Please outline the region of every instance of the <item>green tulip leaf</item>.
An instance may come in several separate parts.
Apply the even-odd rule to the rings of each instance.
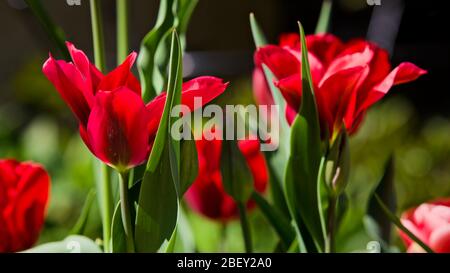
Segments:
[[[70,61],[71,59],[69,52],[65,44],[66,39],[64,33],[60,27],[55,24],[51,18],[42,4],[40,0],[25,0],[27,5],[38,20],[42,27],[60,52],[62,56],[66,61]]]
[[[135,244],[137,252],[157,252],[165,241],[170,239],[175,228],[177,220],[178,208],[178,199],[176,190],[172,175],[168,143],[167,141],[164,149],[163,149],[159,163],[154,171],[147,171],[144,176],[140,191],[139,201],[137,207],[137,211],[135,231]]]
[[[244,157],[238,147],[237,141],[231,140],[223,140],[222,143],[221,164],[222,182],[225,190],[235,201],[244,203],[248,201],[253,190],[253,180],[252,175]]]
[[[283,183],[287,161],[289,153],[289,143],[290,127],[284,115],[284,110],[286,107],[286,103],[279,89],[274,84],[274,74],[263,64],[263,70],[268,85],[274,99],[276,105],[278,105],[279,113],[279,122],[280,126],[279,131],[279,137],[278,142],[279,146],[276,151],[266,153],[268,158],[271,190],[271,193],[274,201],[274,205],[287,217],[290,217],[289,211],[287,205],[284,195]],[[267,44],[267,40],[264,35],[253,13],[250,13],[250,24],[256,48],[262,47]]]
[[[318,195],[318,178],[319,170],[322,154],[321,148],[320,127],[310,70],[304,32],[302,26],[299,24],[302,49],[302,101],[299,113],[295,119],[291,127],[291,139],[290,143],[291,151],[286,169],[285,184],[285,192],[291,214],[295,222],[298,233],[302,236],[308,232],[311,236],[317,251],[322,252],[324,248],[324,234],[322,221],[323,217],[322,212],[320,208]],[[306,230],[302,230],[302,226],[306,227]]]
[[[283,244],[283,247],[286,251],[295,239],[295,232],[293,228],[290,223],[290,220],[285,217],[278,209],[270,204],[263,196],[258,193],[254,191],[252,194],[252,198],[258,206],[263,214],[269,222],[280,237]]]
[[[180,147],[181,161],[182,163],[180,167],[180,197],[184,195],[184,194],[189,188],[195,180],[197,178],[199,169],[198,156],[196,146],[191,132],[191,140],[181,140]]]
[[[84,205],[81,211],[81,213],[76,223],[70,232],[70,234],[76,234],[80,235],[84,234],[89,216],[94,200],[95,200],[96,192],[94,189],[91,189],[88,194],[85,201]]]
[[[143,91],[142,95],[145,102],[149,101],[163,90],[164,84],[168,81],[165,69],[169,60],[170,41],[167,39],[170,35],[171,30],[175,28],[180,36],[181,45],[183,50],[185,43],[185,36],[190,18],[199,0],[161,0],[156,23],[154,27],[144,38],[141,44],[140,52],[137,64]]]
[[[165,241],[169,241],[176,226],[178,211],[178,198],[180,190],[180,142],[172,138],[169,133],[170,125],[176,119],[170,116],[173,107],[181,102],[182,68],[182,57],[180,41],[175,30],[173,30],[169,68],[168,84],[166,100],[163,113],[152,149],[140,188],[136,217],[135,235],[136,247],[136,251],[141,252],[157,252]]]

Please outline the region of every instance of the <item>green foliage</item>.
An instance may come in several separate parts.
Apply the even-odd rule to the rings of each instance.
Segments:
[[[308,233],[310,233],[316,249],[320,252],[324,250],[324,242],[325,234],[322,221],[323,217],[319,208],[318,179],[319,169],[322,155],[320,133],[320,127],[309,65],[305,37],[303,29],[299,24],[302,49],[302,101],[299,113],[295,119],[291,127],[291,135],[290,146],[291,150],[286,169],[285,184],[285,193],[292,216],[295,221],[299,235],[303,236],[307,232],[302,231],[302,225],[306,227]]]
[[[137,63],[139,71],[140,80],[143,90],[143,99],[147,102],[160,93],[168,80],[167,78],[166,69],[168,61],[168,53],[171,45],[167,41],[173,28],[176,28],[181,38],[181,44],[184,48],[184,39],[189,20],[196,5],[199,0],[161,0],[157,20],[154,27],[144,38],[141,43],[141,47]]]

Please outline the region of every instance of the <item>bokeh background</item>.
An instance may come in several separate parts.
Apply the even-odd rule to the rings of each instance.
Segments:
[[[347,192],[349,212],[343,218],[339,235],[341,251],[365,248],[366,243],[373,238],[369,221],[364,216],[372,187],[380,178],[387,159],[394,154],[395,160],[395,174],[396,208],[399,213],[410,207],[431,199],[450,195],[450,93],[448,80],[450,68],[449,33],[445,31],[447,12],[441,1],[381,0],[381,6],[374,7],[367,4],[366,0],[335,0],[330,31],[345,40],[361,37],[371,40],[390,51],[393,65],[409,60],[430,72],[414,83],[393,88],[385,100],[371,110],[362,129],[351,141],[352,159],[352,178]],[[58,54],[47,36],[22,0],[5,0],[0,2],[0,28],[1,32],[0,55],[0,158],[14,158],[39,162],[47,168],[52,178],[52,191],[46,224],[39,242],[62,240],[77,221],[88,193],[94,186],[91,156],[78,136],[76,121],[42,73],[41,68],[50,51]],[[254,46],[248,21],[249,12],[254,12],[268,38],[275,44],[280,33],[297,31],[297,21],[301,20],[308,34],[314,31],[322,1],[279,0],[201,0],[192,17],[187,36],[187,53],[185,57],[185,76],[213,75],[222,77],[232,83],[226,96],[220,99],[220,103],[251,103],[253,99],[251,88],[251,76]],[[243,246],[238,222],[223,225],[192,213],[185,207],[182,242],[186,251],[242,251]],[[43,3],[54,20],[64,31],[68,39],[92,58],[92,44],[88,1],[81,0],[81,6],[70,6],[63,0],[47,0]],[[155,23],[159,0],[146,1],[130,0],[130,45],[132,50],[139,51],[140,41]],[[256,251],[272,251],[277,243],[275,233],[256,209],[251,215]],[[102,1],[106,40],[107,60],[110,69],[115,65],[115,1]],[[101,237],[100,217],[95,201],[84,233],[92,238]]]

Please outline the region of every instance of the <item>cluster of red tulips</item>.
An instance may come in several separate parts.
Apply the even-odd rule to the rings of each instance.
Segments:
[[[280,238],[281,251],[306,252],[333,252],[337,250],[335,236],[338,223],[336,210],[347,185],[350,171],[348,138],[358,131],[369,108],[380,100],[396,85],[413,81],[428,72],[406,61],[393,68],[387,51],[368,41],[357,39],[344,42],[334,35],[322,32],[305,36],[301,24],[299,33],[282,34],[278,44],[267,44],[255,18],[251,15],[251,23],[256,45],[254,56],[253,91],[257,105],[279,105],[284,113],[273,113],[280,121],[280,146],[275,152],[262,152],[259,140],[249,138],[240,140],[207,139],[203,136],[214,128],[191,128],[193,135],[201,135],[195,140],[173,140],[169,130],[178,118],[169,114],[176,105],[184,105],[192,112],[198,110],[193,99],[200,98],[204,106],[228,91],[226,80],[210,76],[201,76],[182,82],[182,64],[183,44],[178,37],[184,30],[178,23],[189,21],[172,19],[172,26],[158,25],[153,29],[165,34],[157,37],[155,30],[144,38],[140,52],[128,54],[127,42],[119,44],[119,65],[106,74],[103,58],[101,22],[93,23],[95,64],[69,41],[61,50],[68,58],[57,59],[51,55],[43,64],[43,72],[72,112],[79,124],[79,135],[89,150],[101,163],[106,175],[102,196],[110,195],[109,202],[101,198],[103,233],[100,249],[105,252],[171,252],[177,236],[180,203],[184,202],[195,212],[222,223],[240,220],[246,249],[250,253],[253,245],[247,214],[254,209],[260,209]],[[0,252],[15,252],[25,250],[35,245],[45,221],[45,212],[49,202],[50,176],[40,164],[9,160],[0,160]],[[409,252],[450,252],[450,202],[439,200],[404,213],[400,221],[394,221]],[[115,171],[119,176],[119,199],[115,203],[111,193],[113,180],[108,179]],[[162,68],[156,61],[157,47],[167,45],[169,53]],[[190,16],[180,10],[192,8],[179,5],[172,17]],[[162,87],[153,81],[155,73],[160,73],[164,79]],[[131,72],[136,61],[140,73],[140,80]],[[90,1],[94,12],[100,12],[97,1]],[[180,1],[166,0],[168,6]],[[375,196],[383,209],[383,200]],[[385,212],[395,218],[395,213]]]

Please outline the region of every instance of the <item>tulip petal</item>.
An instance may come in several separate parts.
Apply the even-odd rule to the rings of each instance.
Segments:
[[[401,223],[411,232],[422,241],[426,243],[426,239],[422,234],[417,228],[413,222],[408,219],[401,219]],[[407,247],[408,247],[415,243],[408,235],[403,232],[404,231],[399,230],[399,234],[402,239]]]
[[[429,240],[430,247],[436,252],[439,253],[450,253],[450,223],[445,224],[447,225],[443,225],[436,228],[431,234]]]
[[[43,66],[43,72],[52,83],[60,94],[63,99],[75,115],[80,123],[84,126],[86,126],[90,111],[88,91],[80,71],[72,64],[61,60],[55,60],[51,55]]]
[[[291,125],[294,121],[298,113],[298,108],[293,108],[289,105],[287,103],[286,107],[285,114],[288,124]]]
[[[374,87],[369,93],[366,99],[358,111],[363,111],[378,101],[385,96],[393,85],[401,84],[415,80],[422,75],[426,74],[428,72],[420,68],[413,64],[408,62],[404,62],[398,66],[381,82]]]
[[[183,84],[182,89],[182,104],[187,106],[193,111],[197,110],[200,107],[205,105],[223,93],[227,87],[229,83],[225,83],[220,79],[215,77],[207,76],[203,76],[191,80]],[[202,98],[202,105],[195,105],[195,98]]]
[[[298,111],[301,103],[302,89],[302,85],[301,76],[299,72],[288,77],[281,79],[280,80],[275,82],[275,86],[279,88],[288,105],[297,111]]]
[[[80,72],[84,79],[85,83],[87,86],[85,96],[86,97],[90,107],[92,107],[94,100],[94,96],[96,92],[98,85],[104,76],[89,60],[83,51],[79,50],[70,42],[66,42],[66,45],[73,61],[75,65]]]
[[[333,60],[330,64],[321,80],[320,85],[321,85],[330,77],[340,71],[346,70],[351,68],[365,66],[369,66],[373,58],[374,54],[374,51],[368,44],[363,51],[345,55],[339,57]]]
[[[329,132],[332,133],[334,129],[340,127],[342,120],[344,120],[347,129],[351,128],[355,117],[356,101],[357,92],[367,76],[369,70],[368,66],[360,66],[342,70],[332,75],[324,81],[320,87],[320,91],[316,93],[317,102],[321,118],[327,121]]]
[[[185,195],[186,200],[192,209],[212,219],[218,219],[216,220],[226,221],[235,217],[237,213],[237,207],[234,201],[230,196],[226,194],[222,186],[220,171],[218,171],[208,176],[197,178]]]
[[[32,163],[20,163],[14,160],[0,160],[0,180],[2,185],[0,185],[0,197],[1,201],[0,206],[0,252],[14,252],[26,249],[32,246],[37,239],[44,222],[44,216],[49,195],[50,179],[46,171],[39,165]]]
[[[255,100],[258,105],[274,105],[274,99],[272,95],[271,91],[268,85],[266,78],[262,69],[260,68],[255,68],[253,72],[253,76],[252,80],[254,95]]]
[[[87,129],[87,135],[90,147],[98,158],[110,165],[120,169],[124,169],[142,164],[147,159],[150,148],[149,143],[149,132],[148,128],[149,120],[149,115],[141,98],[133,91],[125,87],[122,87],[113,92],[105,91],[100,91],[96,97],[96,102],[89,118]]]
[[[281,34],[279,38],[279,46],[282,47],[288,47],[295,48],[299,50],[300,50],[300,37],[298,33],[283,33],[285,34]]]
[[[191,80],[182,84],[182,104],[188,106],[191,111],[194,111],[208,103],[223,93],[228,85],[228,83],[223,83],[221,79],[208,76],[203,76]],[[156,133],[164,108],[166,97],[166,92],[163,92],[147,104],[146,107],[149,112],[151,119],[149,127],[152,135]],[[201,99],[201,104],[195,106],[195,99]]]
[[[267,165],[266,160],[260,149],[260,145],[259,140],[242,140],[238,142],[239,148],[244,157],[251,172],[253,177],[255,189],[259,192],[263,192],[266,190],[268,181],[268,173],[267,169],[268,169]]]
[[[262,67],[262,64],[265,64],[272,72],[277,79],[282,79],[292,75],[300,72],[300,63],[297,57],[296,57],[289,52],[289,50],[276,46],[268,45],[261,48],[259,48],[255,54],[255,63],[257,67]]]
[[[139,82],[136,77],[132,74],[131,69],[137,57],[137,53],[133,52],[126,58],[124,62],[104,77],[97,88],[98,90],[107,91],[112,91],[116,89],[124,86],[126,87],[140,96],[141,94],[141,88]]]
[[[317,57],[324,66],[328,66],[331,62],[338,54],[342,50],[343,44],[341,40],[335,36],[331,34],[320,34],[316,35],[307,35],[306,39],[308,50],[308,52],[312,54]]]

